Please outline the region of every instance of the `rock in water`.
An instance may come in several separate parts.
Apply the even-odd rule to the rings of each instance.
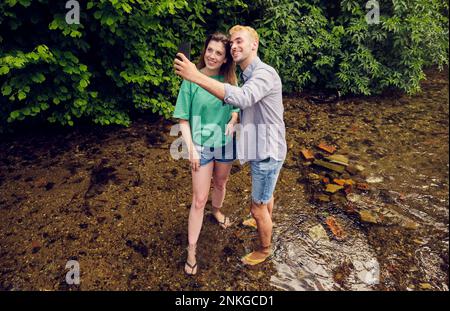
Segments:
[[[315,159],[314,164],[328,169],[339,173],[343,173],[345,169],[345,166],[344,166],[337,164],[326,162],[328,161],[319,160]]]
[[[381,221],[380,217],[374,212],[366,210],[360,210],[359,213],[361,221],[375,224],[379,224]]]
[[[334,193],[344,188],[344,187],[339,185],[333,184],[327,184],[326,187],[325,191],[327,192]]]
[[[324,229],[322,225],[319,224],[309,229],[309,235],[311,239],[315,242],[319,240],[324,240],[329,241],[329,239],[325,229]]]
[[[384,178],[383,180],[383,177],[371,176],[372,177],[368,177],[366,180],[367,183],[379,183],[383,182]]]
[[[349,160],[346,156],[342,155],[341,155],[335,154],[337,155],[332,155],[324,158],[333,163],[339,164],[344,166],[348,166],[349,164]]]
[[[357,194],[351,193],[350,193],[346,195],[347,199],[347,200],[354,203],[362,201],[361,200],[361,196]]]

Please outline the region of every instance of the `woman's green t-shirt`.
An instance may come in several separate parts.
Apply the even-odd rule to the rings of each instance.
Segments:
[[[239,109],[229,105],[223,105],[223,102],[198,85],[187,80],[183,80],[177,100],[175,110],[173,116],[175,118],[184,119],[189,121],[193,140],[195,144],[211,147],[220,147],[230,142],[232,137],[225,135],[225,128],[231,117],[231,112],[239,112]],[[224,81],[224,76],[212,76],[212,78],[222,82]]]

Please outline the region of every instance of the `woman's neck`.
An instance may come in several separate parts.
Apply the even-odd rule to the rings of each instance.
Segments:
[[[220,69],[211,70],[206,67],[205,67],[200,70],[203,74],[204,74],[211,77],[211,76],[215,76],[219,75],[220,71]]]

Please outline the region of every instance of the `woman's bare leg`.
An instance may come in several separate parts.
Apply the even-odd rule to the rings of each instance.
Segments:
[[[212,196],[213,216],[221,223],[223,223],[225,219],[225,215],[220,211],[221,206],[222,207],[226,192],[226,186],[230,173],[231,168],[233,163],[227,163],[215,162],[214,168],[213,179],[214,188],[213,189]],[[226,228],[228,225],[226,222],[223,226]]]
[[[213,162],[212,162],[200,167],[198,171],[192,171],[192,186],[193,190],[192,203],[189,214],[188,225],[188,241],[189,245],[188,250],[188,256],[187,261],[192,265],[196,264],[195,254],[196,246],[200,233],[203,221],[204,214],[204,210],[208,197],[211,179],[213,172]],[[195,268],[192,272],[189,267],[185,267],[187,273],[192,274],[197,273]]]

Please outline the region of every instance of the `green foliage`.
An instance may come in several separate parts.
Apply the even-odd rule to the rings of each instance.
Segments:
[[[274,66],[278,71],[283,80],[284,91],[289,92],[301,90],[305,86],[312,83],[322,86],[322,81],[329,81],[335,70],[336,58],[339,54],[344,30],[342,26],[331,26],[320,6],[312,4],[313,1],[270,1],[269,5],[267,1],[261,0],[261,5],[265,7],[262,16],[255,21],[260,37],[260,50],[264,60]]]
[[[368,95],[377,94],[387,88],[398,88],[410,94],[419,91],[419,82],[424,78],[423,67],[436,64],[441,68],[448,63],[448,4],[441,0],[406,0],[380,1],[380,24],[368,24],[365,17],[369,10],[365,8],[367,1],[343,0],[338,3],[334,1],[319,1],[259,0],[254,10],[261,12],[255,22],[261,37],[261,52],[265,60],[279,70],[284,83],[284,89],[288,92],[314,87],[338,89],[343,95],[347,93]]]
[[[218,30],[226,32],[233,24],[253,25],[261,36],[260,57],[279,71],[286,92],[295,92],[307,88],[330,88],[345,93],[369,95],[378,93],[387,88],[396,88],[411,94],[419,91],[419,83],[424,78],[423,67],[437,65],[441,68],[448,63],[448,3],[442,0],[402,0],[380,1],[380,24],[368,24],[364,18],[367,12],[365,0],[328,1],[324,0],[257,0],[253,1],[235,0],[120,0],[80,1],[80,24],[67,25],[65,1],[33,0],[4,0],[0,4],[0,131],[22,120],[53,122],[71,126],[83,119],[103,125],[113,124],[129,125],[131,113],[150,111],[167,117],[171,115],[181,80],[173,73],[173,61],[179,41],[186,40],[192,41],[192,56],[198,57],[206,34]]]
[[[173,105],[181,80],[173,71],[173,60],[180,40],[191,40],[193,47],[192,56],[198,56],[206,34],[219,29],[226,31],[230,24],[237,22],[237,12],[247,6],[241,1],[207,0],[162,0],[158,1],[138,0],[120,1],[116,0],[80,1],[80,25],[66,23],[65,1],[48,1],[44,0],[22,1],[7,0],[0,3],[0,85],[1,89],[0,104],[0,130],[6,128],[9,123],[32,118],[72,126],[79,120],[83,119],[104,125],[114,124],[129,125],[131,112],[151,111],[169,117],[174,109]],[[220,19],[216,14],[220,11]]]

